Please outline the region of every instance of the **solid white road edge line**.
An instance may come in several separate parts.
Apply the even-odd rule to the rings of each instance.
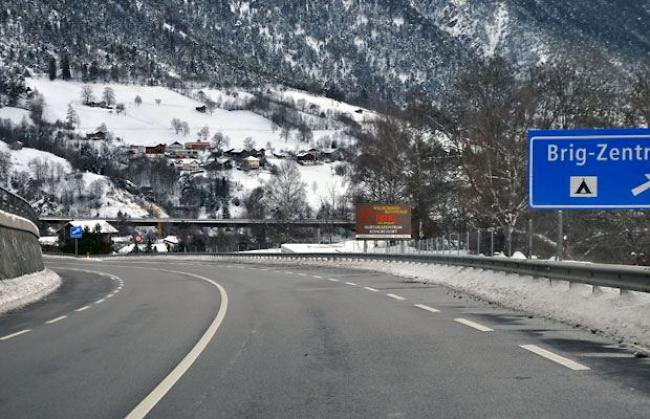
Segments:
[[[385,295],[387,295],[387,296],[396,300],[402,301],[407,299],[403,297],[395,294],[389,294],[391,293]]]
[[[26,329],[19,331],[5,336],[0,338],[0,341],[4,341],[21,335],[27,333],[31,331],[31,329]]]
[[[520,347],[538,355],[554,362],[572,370],[577,371],[581,371],[590,370],[590,368],[584,365],[549,351],[535,345],[520,345]]]
[[[68,317],[66,316],[68,315],[63,315],[56,318],[46,321],[45,324],[52,324],[60,321]]]
[[[87,304],[86,306],[79,308],[75,310],[77,312],[81,312],[86,310],[90,308],[89,304],[88,306]]]
[[[423,310],[428,311],[433,313],[437,313],[441,311],[439,310],[426,305],[420,304],[415,304],[414,306]]]
[[[372,292],[378,292],[380,291],[376,289],[371,287],[362,287],[365,289]]]
[[[478,323],[462,318],[457,318],[453,320],[459,323],[460,323],[480,331],[483,332],[490,332],[494,331],[494,330],[488,327],[482,325]]]
[[[221,303],[216,317],[200,339],[186,356],[181,361],[154,390],[131,411],[125,419],[140,419],[145,417],[188,370],[207,346],[219,328],[225,317],[228,306],[228,297],[224,288],[216,282],[208,278],[199,275],[183,272],[158,269],[159,271],[171,272],[192,277],[203,280],[215,286],[219,291],[221,298]]]

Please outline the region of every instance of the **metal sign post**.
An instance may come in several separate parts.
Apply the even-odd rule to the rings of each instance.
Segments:
[[[78,242],[78,240],[82,238],[83,234],[83,228],[79,226],[71,226],[70,229],[70,236],[73,240],[74,238],[75,256],[77,257],[79,253]]]

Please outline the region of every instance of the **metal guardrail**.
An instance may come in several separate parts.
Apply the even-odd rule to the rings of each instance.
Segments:
[[[12,193],[1,187],[0,188],[0,210],[25,218],[31,221],[38,226],[38,215],[31,205],[24,199]]]
[[[147,254],[133,255],[133,257],[144,256],[164,257],[169,256],[211,256],[215,258],[234,258],[264,260],[314,260],[331,261],[346,260],[423,263],[458,266],[512,273],[541,278],[553,279],[604,287],[617,288],[623,290],[650,292],[650,268],[628,266],[562,262],[555,262],[472,256],[426,255],[396,255],[352,253],[193,253],[169,253],[157,255]]]

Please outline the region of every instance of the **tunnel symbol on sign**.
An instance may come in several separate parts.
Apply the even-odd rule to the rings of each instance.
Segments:
[[[570,177],[570,196],[573,198],[594,198],[598,196],[598,177],[592,176],[582,176],[578,177]]]

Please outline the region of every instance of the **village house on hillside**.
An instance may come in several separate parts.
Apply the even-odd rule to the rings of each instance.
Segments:
[[[212,145],[208,142],[198,140],[195,142],[189,142],[185,143],[185,149],[189,150],[206,151],[210,150],[211,146]]]
[[[256,157],[252,156],[249,156],[244,159],[243,160],[241,166],[242,170],[258,170],[260,167],[260,159]]]
[[[165,152],[166,148],[165,144],[158,144],[160,145],[145,148],[145,155],[149,158],[159,158],[164,157]]]
[[[320,151],[316,149],[311,149],[306,151],[298,153],[296,156],[296,159],[299,164],[306,165],[313,165],[318,164],[320,157]]]
[[[108,137],[108,131],[102,128],[98,128],[95,132],[87,133],[85,137],[86,140],[93,141],[105,141]]]

